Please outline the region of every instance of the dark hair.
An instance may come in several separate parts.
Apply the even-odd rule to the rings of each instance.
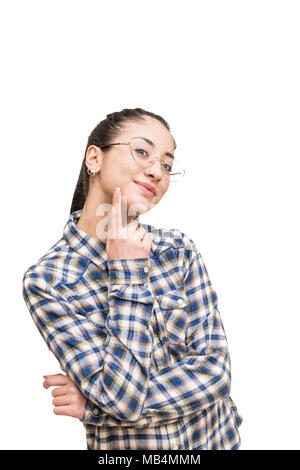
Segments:
[[[144,117],[149,116],[158,120],[170,131],[170,126],[162,117],[158,115],[140,108],[133,109],[124,109],[121,111],[108,114],[105,119],[100,122],[93,130],[89,136],[84,155],[84,157],[71,204],[70,214],[73,212],[83,208],[86,199],[88,194],[89,186],[89,180],[90,176],[87,173],[87,168],[85,163],[86,153],[89,146],[94,145],[99,146],[108,144],[114,138],[124,129],[126,123],[132,121],[142,121]],[[112,148],[109,146],[102,149],[103,153],[108,151]],[[172,135],[172,137],[174,144],[174,149],[176,149],[176,143]]]

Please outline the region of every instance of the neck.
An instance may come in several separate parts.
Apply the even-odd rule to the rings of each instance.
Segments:
[[[110,225],[110,211],[112,203],[112,199],[109,200],[104,194],[100,195],[98,189],[97,193],[97,197],[93,196],[93,192],[90,190],[84,205],[79,219],[77,225],[78,228],[94,238],[106,243],[108,230]],[[127,208],[122,205],[122,227],[129,223],[134,219],[134,216],[127,216]]]

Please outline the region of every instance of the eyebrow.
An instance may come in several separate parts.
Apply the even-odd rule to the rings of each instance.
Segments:
[[[149,143],[154,149],[155,145],[150,139],[143,137],[139,136],[141,137],[134,137],[136,138],[140,138],[144,140],[148,143]],[[165,155],[173,159],[174,159],[174,155],[168,152],[165,152]]]

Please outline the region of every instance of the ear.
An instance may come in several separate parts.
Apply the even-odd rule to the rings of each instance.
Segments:
[[[87,150],[86,152],[86,156],[85,161],[88,168],[93,168],[96,170],[96,174],[102,167],[103,157],[103,153],[100,148],[95,145],[90,145]]]

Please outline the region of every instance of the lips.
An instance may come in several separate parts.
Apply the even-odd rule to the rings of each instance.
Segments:
[[[148,190],[152,192],[155,196],[156,194],[156,192],[155,187],[150,184],[138,181],[135,181],[135,183],[144,187]]]

